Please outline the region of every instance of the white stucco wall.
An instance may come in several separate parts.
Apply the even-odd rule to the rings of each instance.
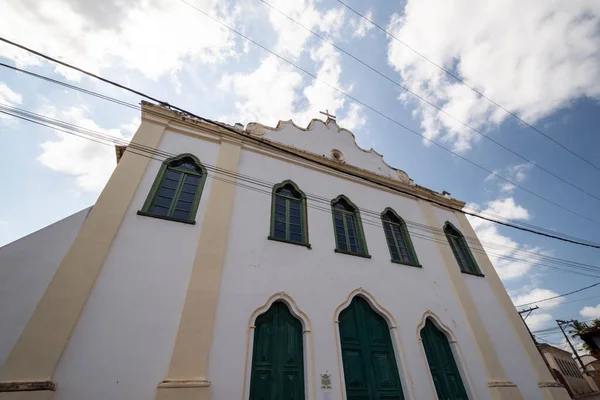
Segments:
[[[141,209],[161,165],[160,161],[151,161],[145,173],[83,311],[79,321],[59,364],[56,375],[57,387],[56,399],[72,400],[77,399],[95,400],[116,399],[140,400],[154,399],[157,385],[166,375],[175,340],[205,209],[210,194],[212,179],[206,181],[194,225],[185,224],[136,215],[137,211]],[[166,131],[159,148],[172,154],[193,153],[205,164],[215,165],[219,145]]]
[[[471,339],[439,254],[431,241],[412,237],[422,269],[391,263],[389,253],[378,217],[362,214],[366,239],[372,259],[334,253],[335,244],[330,213],[311,208],[315,203],[309,199],[308,221],[311,250],[304,247],[268,240],[271,203],[270,195],[238,188],[219,298],[217,318],[208,371],[215,400],[241,398],[244,375],[246,345],[249,316],[273,294],[282,291],[290,295],[311,320],[314,338],[315,379],[327,371],[333,374],[332,399],[342,398],[334,326],[334,311],[354,289],[362,287],[396,318],[404,355],[397,360],[409,374],[401,377],[407,397],[423,399],[433,398],[433,389],[423,352],[417,337],[417,328],[425,311],[432,310],[457,338],[463,358],[460,362],[471,378],[464,381],[477,398],[487,400],[490,396],[481,362]],[[240,173],[275,183],[291,178],[306,193],[317,194],[332,199],[343,193],[360,207],[380,212],[389,206],[407,220],[426,224],[417,202],[285,162],[263,157],[244,150],[240,163]],[[323,398],[318,387],[317,399]]]
[[[0,248],[0,366],[4,364],[7,357],[33,312],[64,256],[70,247],[90,209],[87,208],[29,235]]]
[[[319,386],[319,374],[331,373],[333,387],[329,398],[341,399],[343,394],[334,310],[357,288],[364,288],[396,321],[398,326],[393,337],[406,398],[427,399],[436,397],[417,330],[425,312],[430,311],[451,331],[458,344],[463,380],[472,398],[491,399],[483,367],[439,253],[431,240],[413,236],[413,243],[422,268],[392,264],[378,214],[389,206],[406,220],[427,225],[417,201],[243,149],[238,173],[274,183],[291,178],[307,195],[316,194],[330,200],[343,193],[362,209],[363,226],[371,259],[335,253],[331,212],[312,208],[331,206],[309,199],[308,219],[309,239],[313,249],[269,240],[271,195],[237,187],[220,291],[208,372],[213,400],[242,399],[246,365],[248,324],[249,316],[275,293],[285,291],[311,321],[314,347],[304,371],[310,371],[313,364],[317,399],[325,398]],[[213,179],[207,179],[194,226],[138,215],[160,167],[160,162],[151,160],[57,369],[57,399],[154,399],[157,385],[166,375],[175,340],[203,218]],[[485,279],[465,276],[469,290],[479,300],[478,306],[487,329],[510,379],[518,383],[526,399],[539,398],[531,366],[517,348],[516,338],[498,322],[504,317]],[[389,176],[396,171],[385,166],[378,155],[359,150],[348,132],[336,132],[335,136],[320,122],[321,136],[301,136],[308,132],[273,132],[273,139],[325,155],[333,148],[342,150],[347,162]],[[192,153],[207,165],[216,165],[219,145],[172,132],[166,132],[159,149],[173,154]],[[448,216],[436,213],[441,227]]]

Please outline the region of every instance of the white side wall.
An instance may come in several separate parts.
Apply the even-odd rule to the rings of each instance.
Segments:
[[[154,400],[157,385],[166,376],[175,340],[207,201],[210,194],[212,180],[207,178],[194,225],[186,224],[136,215],[142,207],[161,165],[160,161],[151,161],[144,175],[80,318],[77,326],[61,359],[56,375],[58,389],[55,398],[67,400],[79,399],[94,400],[118,399],[137,400]],[[193,153],[205,164],[215,165],[219,145],[166,131],[159,148],[172,154]]]
[[[81,227],[90,209],[87,208],[29,235],[0,248],[0,366],[3,365],[10,352],[46,289],[59,265]]]

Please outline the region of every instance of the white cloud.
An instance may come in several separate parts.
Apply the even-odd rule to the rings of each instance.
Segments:
[[[55,131],[58,140],[47,141],[41,144],[42,152],[37,159],[45,166],[55,171],[65,173],[76,177],[76,186],[82,190],[93,192],[101,191],[111,174],[116,164],[114,147],[104,145],[59,131]],[[61,110],[48,106],[38,112],[49,117],[54,118],[97,132],[122,139],[130,139],[139,124],[138,117],[116,129],[105,129],[87,117],[87,111],[80,107],[73,107]]]
[[[590,306],[587,306],[583,308],[579,311],[579,313],[583,318],[590,319],[595,319],[600,318],[600,304],[598,304],[598,305],[594,307]]]
[[[327,44],[322,42],[321,46],[310,48],[310,57],[317,67],[316,75],[319,80],[313,79],[306,85],[301,74],[285,63],[272,56],[264,58],[257,69],[249,73],[237,73],[224,76],[221,81],[219,87],[235,95],[235,113],[222,119],[247,122],[256,121],[269,125],[275,125],[279,120],[292,119],[300,126],[306,126],[313,118],[320,117],[319,111],[327,109],[333,114],[345,108],[345,97],[327,84],[347,92],[352,91],[352,85],[344,85],[341,81],[341,73],[340,54]],[[365,125],[366,119],[360,106],[353,104],[345,110],[347,116],[340,121],[348,129],[357,129]]]
[[[516,0],[485,2],[462,0],[441,3],[435,0],[408,0],[402,17],[396,14],[391,17],[389,29],[395,36],[446,69],[453,71],[472,86],[531,123],[569,105],[571,101],[580,97],[600,98],[600,31],[597,27],[600,22],[600,2],[593,0],[575,0],[567,2],[556,0],[537,0],[525,2]],[[478,129],[486,129],[497,125],[507,118],[507,114],[485,100],[395,40],[389,39],[388,62],[397,70],[406,86],[455,117]],[[400,99],[417,105],[425,137],[450,143],[456,151],[467,151],[480,136],[426,104],[404,93]]]
[[[493,222],[474,217],[468,217],[469,220],[496,270],[501,278],[505,280],[512,279],[525,275],[532,267],[539,262],[537,254],[545,254],[541,249],[520,244],[508,237],[500,233],[497,225]],[[521,206],[515,203],[514,198],[508,197],[509,198],[499,199],[487,203],[487,207],[483,210],[476,204],[468,204],[467,208],[475,210],[491,218],[506,218],[518,220],[528,220],[531,218],[528,210]]]
[[[367,19],[372,20],[372,12],[369,10],[365,15],[366,19],[361,17],[358,17],[354,19],[350,20],[350,25],[353,30],[352,35],[354,37],[358,37],[363,38],[367,33],[367,32],[374,28],[374,25],[370,23]]]
[[[18,93],[15,92],[11,89],[4,83],[0,81],[0,103],[11,105],[16,105],[22,103],[22,96]]]
[[[554,319],[552,315],[545,313],[535,314],[535,310],[528,318],[527,316],[526,322],[530,329],[532,331],[549,327],[549,325],[552,325]]]
[[[15,92],[4,83],[0,81],[0,103],[7,105],[17,105],[22,103],[22,96],[18,93]],[[19,121],[15,118],[5,114],[0,113],[0,123],[4,125],[13,126],[17,126]]]
[[[9,224],[9,222],[4,220],[0,220],[0,226],[5,226]]]
[[[139,71],[148,78],[157,79],[164,74],[179,70],[185,61],[214,63],[234,54],[234,38],[231,33],[183,3],[164,0],[137,0],[128,2],[126,8],[119,0],[97,2],[63,0],[51,0],[40,2],[29,0],[10,0],[3,5],[0,35],[79,66],[97,72],[116,66],[124,66],[129,69]],[[236,9],[216,0],[189,0],[197,7],[232,24],[237,16]],[[13,60],[20,66],[40,65],[39,58],[7,44],[1,44],[0,52],[3,56]],[[55,67],[56,71],[71,80],[80,80],[80,74],[63,67]]]
[[[517,187],[515,185],[499,179],[496,175],[502,176],[508,180],[517,183],[522,183],[527,177],[528,172],[534,165],[529,163],[527,164],[519,164],[511,165],[501,170],[495,170],[493,174],[489,174],[484,180],[484,182],[494,182],[498,181],[498,185],[501,192],[510,193]]]
[[[286,56],[298,57],[305,51],[305,47],[312,34],[302,27],[286,18],[282,13],[288,16],[301,24],[305,27],[311,30],[320,32],[333,37],[337,37],[344,24],[345,16],[345,9],[341,8],[333,8],[326,11],[317,10],[315,2],[311,0],[299,0],[295,1],[279,0],[269,0],[269,4],[281,12],[281,14],[270,7],[265,7],[268,11],[271,24],[276,33],[277,39],[274,49],[276,53]]]
[[[531,307],[535,306],[537,301],[551,297],[558,296],[558,293],[548,289],[539,288],[535,288],[529,292],[518,295],[516,297],[512,302],[517,306],[524,304]],[[555,307],[564,301],[564,297],[561,297],[554,299],[542,302],[544,309]]]
[[[338,125],[343,128],[353,131],[356,129],[362,129],[366,124],[367,119],[363,112],[363,108],[359,105],[355,103],[351,103],[347,112],[346,113],[345,117],[338,119]]]

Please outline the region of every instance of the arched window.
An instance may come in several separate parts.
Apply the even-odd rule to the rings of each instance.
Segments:
[[[444,226],[444,232],[458,264],[462,272],[482,276],[478,266],[473,256],[463,235],[450,223],[446,222]]]
[[[290,242],[298,244],[308,245],[308,239],[306,219],[306,196],[293,182],[288,180],[276,185],[273,189],[271,228],[270,238],[272,239]]]
[[[382,214],[381,217],[385,234],[391,257],[391,261],[393,262],[412,265],[419,265],[418,260],[415,252],[405,223],[391,208],[387,208]]]
[[[206,177],[206,171],[197,158],[190,154],[184,154],[167,160],[163,163],[143,208],[139,214],[190,223],[194,222],[197,209]]]
[[[359,212],[357,207],[344,196],[342,194],[332,201],[332,211],[334,226],[334,230],[336,242],[336,252],[369,257]]]

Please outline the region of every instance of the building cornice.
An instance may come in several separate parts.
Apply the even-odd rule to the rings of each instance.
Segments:
[[[244,129],[239,125],[228,127],[236,133],[212,123],[203,121],[185,114],[150,103],[142,101],[142,119],[147,119],[152,122],[163,121],[173,130],[186,134],[193,134],[201,136],[208,134],[215,137],[214,141],[229,140],[240,142],[247,148],[253,148],[267,154],[281,156],[281,153],[290,153],[304,159],[303,162],[312,161],[333,170],[337,173],[347,173],[371,182],[357,181],[369,185],[377,184],[387,186],[395,193],[411,197],[416,196],[426,200],[431,200],[451,208],[461,209],[465,206],[464,202],[439,193],[425,187],[414,184],[411,180],[407,183],[390,178],[359,167],[344,163],[310,152],[264,138],[260,132],[255,129],[258,124],[254,123],[248,124],[249,130]],[[292,122],[279,122],[284,125]],[[406,192],[406,194],[399,193],[395,190]],[[273,145],[282,150],[274,149]],[[374,152],[379,155],[375,150],[365,152]]]

